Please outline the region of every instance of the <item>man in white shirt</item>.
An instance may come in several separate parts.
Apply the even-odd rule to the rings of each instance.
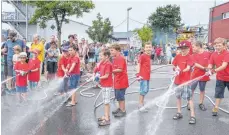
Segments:
[[[166,53],[168,64],[171,64],[172,58],[172,50],[170,44],[168,44],[166,48]]]

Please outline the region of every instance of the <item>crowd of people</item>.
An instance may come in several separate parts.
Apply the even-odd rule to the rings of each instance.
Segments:
[[[2,90],[9,94],[17,93],[19,102],[26,102],[29,82],[29,90],[36,90],[41,78],[42,70],[44,67],[44,72],[48,81],[58,78],[64,78],[59,89],[55,95],[62,95],[70,91],[74,91],[66,107],[76,106],[77,102],[75,89],[78,87],[81,74],[86,72],[93,73],[93,80],[99,81],[102,91],[104,106],[105,104],[104,116],[97,119],[100,126],[110,125],[110,102],[111,90],[114,89],[115,97],[119,105],[117,109],[111,112],[116,117],[123,117],[126,115],[125,100],[125,94],[126,90],[129,86],[127,68],[127,62],[137,63],[136,79],[140,82],[139,99],[139,110],[147,110],[144,104],[144,99],[149,90],[151,71],[152,59],[156,58],[160,64],[160,58],[164,53],[163,49],[159,46],[153,47],[152,44],[147,42],[141,50],[131,47],[130,49],[124,48],[117,44],[113,44],[108,47],[100,43],[93,43],[89,44],[88,41],[83,38],[79,41],[76,34],[68,36],[69,41],[64,41],[60,48],[58,46],[58,41],[54,35],[49,42],[45,44],[46,40],[40,40],[38,35],[34,35],[30,49],[26,45],[26,40],[17,39],[17,34],[10,31],[8,40],[3,43],[1,48],[2,82]],[[183,41],[179,43],[176,50],[172,49],[169,43],[166,48],[166,56],[170,63],[174,66],[174,70],[176,74],[174,84],[175,94],[177,98],[177,112],[173,118],[175,121],[183,117],[181,113],[181,98],[188,100],[188,109],[190,109],[191,115],[188,123],[195,124],[196,122],[193,99],[193,94],[198,84],[200,89],[200,97],[199,108],[205,112],[206,108],[204,104],[205,86],[210,79],[209,76],[216,73],[216,81],[215,94],[216,102],[212,112],[213,116],[217,116],[220,103],[224,97],[225,87],[229,88],[229,54],[225,39],[221,38],[217,38],[212,45],[213,48],[206,50],[205,45],[197,41]],[[195,83],[184,85],[185,83],[198,78]]]

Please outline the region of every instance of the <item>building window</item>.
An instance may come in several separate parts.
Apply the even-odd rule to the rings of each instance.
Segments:
[[[228,19],[229,17],[229,12],[225,12],[227,13],[223,13],[223,19]]]

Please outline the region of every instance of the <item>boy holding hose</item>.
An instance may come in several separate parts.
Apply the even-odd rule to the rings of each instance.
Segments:
[[[189,46],[191,46],[191,43],[187,41],[182,41],[181,43],[180,41],[178,48],[181,52],[180,54],[176,55],[172,64],[174,65],[174,70],[175,70],[177,74],[175,78],[174,85],[175,83],[175,91],[177,99],[177,109],[178,107],[177,114],[172,118],[175,120],[181,119],[183,117],[181,113],[181,97],[186,100],[187,100],[190,106],[191,112],[191,116],[189,122],[189,124],[195,124],[196,122],[195,114],[194,110],[194,106],[192,98],[192,92],[189,84],[183,86],[179,86],[181,85],[189,81],[190,81],[191,70],[191,66],[193,65],[190,54],[189,53]]]

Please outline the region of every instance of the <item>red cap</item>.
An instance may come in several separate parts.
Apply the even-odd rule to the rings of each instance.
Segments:
[[[191,47],[191,42],[190,42],[186,40],[183,41],[178,44],[178,48],[181,47]]]

